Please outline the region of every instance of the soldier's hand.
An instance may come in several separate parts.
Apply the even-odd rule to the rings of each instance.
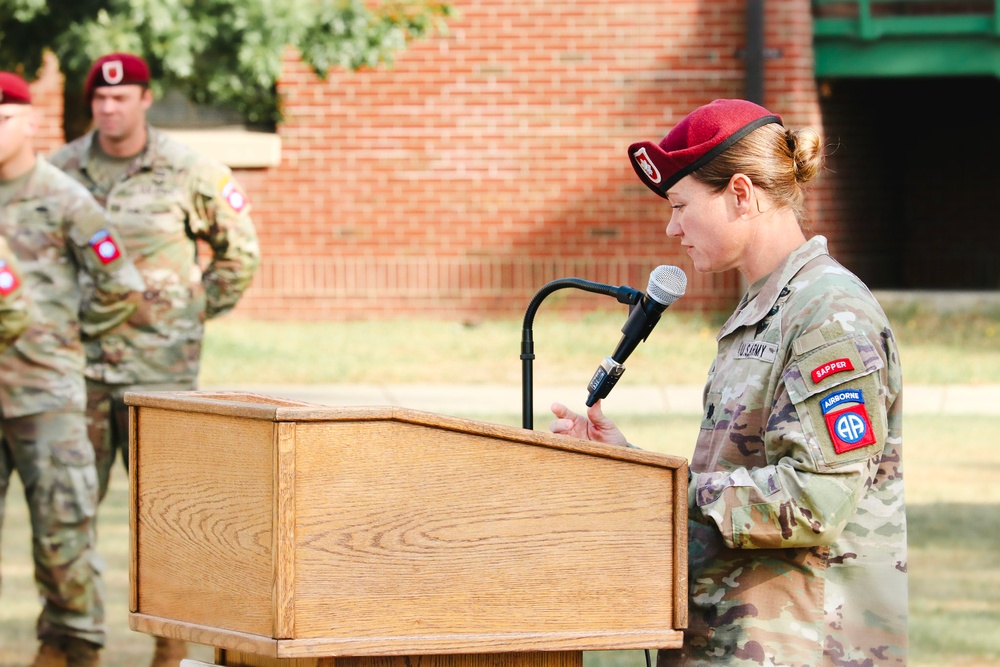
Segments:
[[[565,435],[581,439],[623,446],[628,446],[627,440],[624,435],[612,421],[602,414],[601,401],[599,400],[587,410],[587,416],[579,415],[560,403],[552,403],[551,410],[556,417],[550,424],[550,430],[556,434]]]

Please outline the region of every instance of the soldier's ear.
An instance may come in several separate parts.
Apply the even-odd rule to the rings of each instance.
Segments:
[[[727,189],[731,196],[737,214],[742,215],[748,214],[752,211],[754,206],[753,201],[756,195],[754,186],[750,178],[744,174],[740,173],[736,173],[731,178]]]
[[[147,87],[143,89],[140,100],[141,105],[144,110],[148,110],[151,106],[153,102],[153,93],[151,89]]]

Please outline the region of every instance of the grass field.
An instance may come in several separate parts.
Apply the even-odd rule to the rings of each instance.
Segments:
[[[904,433],[910,539],[911,664],[920,667],[1000,667],[1000,559],[1000,486],[994,482],[1000,465],[1000,416],[955,417],[905,414]],[[279,382],[520,382],[520,321],[483,322],[475,326],[426,321],[306,324],[247,322],[233,319],[212,323],[202,382],[217,386]],[[919,384],[1000,383],[1000,342],[997,315],[968,316],[957,322],[921,313],[891,313],[902,350],[906,381]],[[28,665],[35,649],[34,624],[39,606],[32,581],[27,514],[17,479],[12,482],[2,536],[2,593],[0,597],[0,667]],[[127,619],[127,492],[125,476],[117,470],[99,524],[100,551],[105,561],[110,634],[105,667],[121,667],[146,664],[151,653],[152,639],[129,631]],[[692,315],[666,318],[631,359],[628,382],[700,384],[714,351],[714,333],[719,323]],[[568,326],[555,317],[535,319],[536,382],[562,383],[567,375],[588,377],[596,363],[617,343],[620,312],[581,317]],[[688,457],[698,427],[697,416],[627,415],[618,421],[632,441],[647,447]],[[585,654],[586,667],[642,667],[644,659],[640,651]],[[460,416],[518,425],[519,415],[470,413]],[[195,646],[194,657],[211,661],[211,649]]]

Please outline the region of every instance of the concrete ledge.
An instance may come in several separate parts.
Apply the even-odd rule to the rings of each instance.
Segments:
[[[162,129],[164,133],[205,155],[209,156],[232,168],[262,168],[279,166],[281,159],[281,140],[278,134],[262,132],[253,132],[240,127],[225,127],[200,130]]]
[[[873,290],[873,294],[884,308],[918,307],[922,310],[943,314],[958,313],[983,313],[1000,312],[1000,290],[967,291],[929,290]]]

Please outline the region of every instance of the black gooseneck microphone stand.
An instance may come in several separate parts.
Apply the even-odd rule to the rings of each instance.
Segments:
[[[532,363],[535,357],[532,330],[534,316],[542,301],[550,294],[560,289],[573,288],[614,297],[621,303],[630,305],[630,309],[641,301],[644,295],[641,291],[627,286],[616,287],[575,278],[562,278],[547,283],[535,294],[526,311],[523,324],[520,358],[522,362],[522,425],[524,429],[533,430],[533,372]]]

